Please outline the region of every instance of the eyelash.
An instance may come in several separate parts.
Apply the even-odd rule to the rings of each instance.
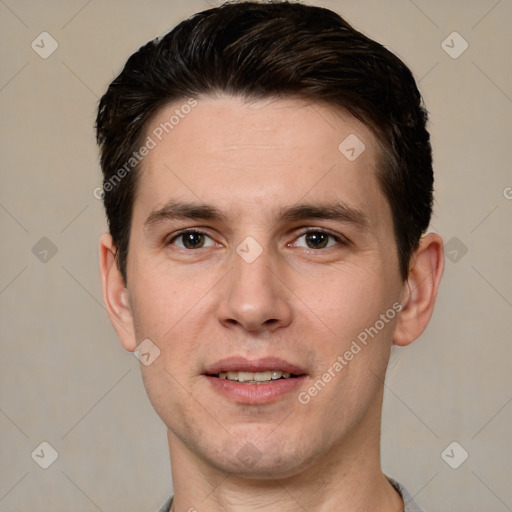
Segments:
[[[304,231],[297,236],[296,240],[310,233],[320,233],[324,234],[328,236],[335,241],[337,245],[342,246],[346,246],[349,244],[349,240],[344,237],[340,235],[336,235],[331,232],[324,229],[318,228],[311,228]],[[175,234],[168,238],[165,245],[173,245],[174,241],[185,235],[193,233],[196,234],[200,234],[212,239],[208,234],[203,231],[197,229],[189,228]],[[309,251],[315,252],[319,252],[323,250],[332,248],[333,246],[317,249],[309,249]],[[178,249],[186,251],[193,251],[199,249],[190,249],[178,247]],[[291,244],[287,244],[288,247]],[[198,248],[203,249],[204,247]]]

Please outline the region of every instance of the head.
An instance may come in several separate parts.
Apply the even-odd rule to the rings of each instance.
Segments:
[[[433,174],[426,112],[411,72],[395,55],[359,32],[331,10],[298,4],[242,2],[200,12],[133,54],[101,100],[96,124],[104,179],[103,196],[110,232],[102,239],[101,256],[104,296],[109,314],[125,348],[133,350],[146,339],[159,355],[149,366],[141,365],[149,398],[167,426],[172,440],[211,465],[255,475],[270,472],[289,476],[351,438],[374,430],[379,418],[384,374],[392,342],[404,346],[420,335],[429,320],[442,271],[441,242],[434,234],[421,238],[429,224],[432,206]],[[296,375],[293,386],[261,401],[235,389],[227,392],[219,374],[237,370],[287,370]],[[250,465],[239,455],[245,449],[259,454]]]

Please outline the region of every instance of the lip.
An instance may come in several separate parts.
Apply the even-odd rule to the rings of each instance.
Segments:
[[[269,357],[252,360],[239,356],[235,357],[231,357],[220,360],[208,367],[204,373],[207,375],[219,374],[220,372],[237,371],[242,371],[255,373],[260,371],[275,370],[290,373],[296,375],[305,375],[306,373],[305,369],[279,358],[273,357]]]
[[[205,377],[209,382],[213,389],[230,401],[240,404],[251,405],[258,405],[269,404],[277,401],[293,391],[296,391],[303,383],[306,377],[305,375],[298,377],[286,379],[281,379],[262,384],[250,384],[237,382],[206,375]]]
[[[249,360],[243,357],[231,357],[219,361],[208,367],[204,374],[205,377],[215,391],[232,402],[248,405],[262,405],[276,402],[302,386],[307,376],[305,369],[279,358],[270,357],[253,360]],[[263,384],[254,384],[242,383],[218,378],[213,375],[222,372],[234,371],[257,372],[267,370],[274,370],[291,373],[298,377],[276,380]]]

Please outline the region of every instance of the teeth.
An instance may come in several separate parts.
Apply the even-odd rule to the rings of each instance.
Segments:
[[[263,372],[257,372],[253,374],[255,378],[250,378],[246,380],[264,381],[268,381],[271,380],[272,375],[270,371],[265,371]],[[252,375],[249,373],[247,373],[247,375]]]
[[[238,372],[238,377],[235,379],[240,382],[244,382],[257,380],[261,381],[266,379],[256,379],[256,375],[261,375],[261,372],[257,374],[258,373],[244,372]],[[237,372],[230,372],[230,373],[234,373],[236,375]],[[228,373],[228,379],[230,374]]]
[[[225,379],[235,381],[247,383],[247,382],[252,383],[270,382],[272,380],[276,380],[282,378],[290,378],[291,374],[288,372],[276,371],[278,370],[273,371],[269,370],[270,371],[254,372],[256,373],[248,372],[232,372],[234,371],[227,372],[222,372],[217,376],[221,379]]]

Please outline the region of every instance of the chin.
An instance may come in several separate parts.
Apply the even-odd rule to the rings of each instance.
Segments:
[[[301,472],[306,465],[295,458],[291,459],[287,454],[277,455],[270,456],[263,454],[259,460],[247,461],[240,461],[236,455],[228,459],[224,458],[221,461],[212,459],[211,464],[219,470],[225,473],[233,474],[239,477],[250,479],[261,480],[290,478]]]
[[[199,451],[205,450],[203,457],[210,465],[223,472],[233,474],[241,477],[253,479],[286,478],[291,477],[299,473],[311,464],[314,459],[315,448],[306,442],[292,441],[290,435],[285,439],[276,438],[269,440],[259,436],[246,436],[231,437],[223,446],[212,447],[210,442]],[[304,447],[307,446],[309,453],[305,453],[302,448],[298,451],[297,447]]]

